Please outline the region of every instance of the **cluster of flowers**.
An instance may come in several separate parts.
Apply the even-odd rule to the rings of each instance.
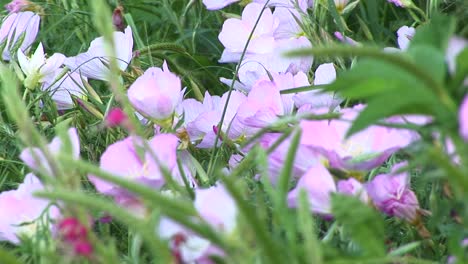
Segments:
[[[419,136],[413,131],[374,125],[348,138],[345,134],[353,121],[366,105],[341,108],[342,97],[315,90],[297,93],[281,94],[282,90],[314,85],[330,84],[337,77],[333,63],[322,64],[316,69],[312,84],[308,77],[313,61],[312,57],[286,58],[281,55],[285,50],[312,46],[302,34],[301,19],[311,5],[310,1],[299,1],[295,5],[286,1],[273,1],[264,9],[264,1],[255,1],[245,6],[241,18],[226,19],[218,38],[225,47],[220,63],[240,63],[238,80],[220,80],[236,89],[219,96],[205,94],[203,102],[184,97],[181,79],[164,63],[162,68],[154,67],[148,69],[130,85],[127,94],[130,102],[144,123],[156,123],[155,136],[149,140],[132,134],[126,138],[111,144],[101,156],[100,168],[104,171],[150,187],[176,199],[176,195],[164,189],[169,180],[183,186],[187,181],[195,191],[194,207],[200,217],[193,221],[204,220],[220,233],[231,234],[236,228],[237,207],[235,203],[221,183],[208,188],[199,187],[191,155],[185,145],[190,144],[198,148],[209,149],[227,143],[236,147],[237,154],[232,156],[226,171],[232,171],[254,145],[268,150],[282,137],[282,133],[259,133],[264,129],[290,117],[299,120],[298,127],[302,132],[291,176],[297,183],[287,196],[288,205],[294,209],[298,204],[299,191],[305,190],[310,202],[311,211],[328,219],[333,217],[330,203],[332,192],[355,196],[385,213],[415,224],[420,220],[421,210],[415,193],[411,190],[409,173],[401,170],[406,162],[395,164],[389,173],[378,175],[366,183],[360,178],[337,179],[330,171],[344,171],[351,175],[361,175],[380,166],[393,154],[418,140]],[[104,49],[104,38],[98,38],[91,42],[88,51],[68,58],[58,52],[47,58],[40,43],[30,57],[26,56],[38,33],[40,17],[35,13],[23,10],[28,1],[13,1],[19,6],[8,6],[12,13],[3,20],[0,31],[4,60],[19,64],[25,87],[32,89],[39,85],[50,93],[59,110],[75,107],[71,95],[81,96],[88,86],[87,79],[109,81],[108,57]],[[45,189],[40,180],[33,174],[28,174],[18,189],[0,193],[0,208],[10,216],[0,218],[0,239],[19,244],[21,235],[32,236],[37,230],[37,223],[40,218],[62,219],[57,226],[64,240],[73,245],[76,254],[88,256],[93,251],[83,225],[67,218],[63,219],[57,207],[32,196],[33,191]],[[224,254],[216,246],[168,218],[163,218],[156,233],[169,240],[174,256],[182,262],[209,260],[207,256]],[[89,175],[89,179],[99,193],[113,198],[116,203],[142,217],[147,215],[147,209],[138,196],[119,186]],[[131,30],[128,26],[124,31],[113,33],[119,70],[125,71],[132,60],[133,39]],[[292,139],[288,137],[268,155],[269,180],[275,186]],[[26,148],[19,157],[34,171],[54,175],[43,151],[37,148]],[[421,116],[396,116],[384,121],[395,124],[423,124],[431,121]],[[126,127],[127,116],[117,108],[108,114],[107,122],[110,126],[121,125]],[[80,153],[79,135],[72,127],[68,132],[73,158],[79,159]],[[398,33],[400,49],[405,50],[414,32],[414,28],[404,27]],[[468,101],[461,110],[461,134],[468,138]],[[467,42],[459,39],[455,39],[447,57],[449,64]],[[63,141],[57,137],[47,147],[53,157],[62,151]],[[312,115],[319,116],[330,113],[340,114],[340,119],[326,120],[300,119]],[[236,1],[203,1],[208,9],[218,9]],[[241,148],[241,144],[254,138],[253,142]],[[336,1],[345,6],[346,1]],[[160,132],[172,130],[177,133]]]

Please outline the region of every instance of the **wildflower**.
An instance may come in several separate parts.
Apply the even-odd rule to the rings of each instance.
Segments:
[[[4,241],[8,241],[15,244],[19,244],[21,237],[33,238],[47,218],[53,219],[59,216],[59,210],[55,207],[49,207],[49,202],[45,200],[37,198],[33,196],[33,192],[44,190],[44,187],[38,178],[30,172],[26,176],[22,184],[15,190],[5,191],[0,194],[0,206],[2,215],[0,218],[0,240]]]
[[[20,159],[29,167],[34,170],[40,170],[51,175],[54,174],[51,167],[43,152],[39,148],[33,147],[31,148],[27,148],[22,151],[20,155]],[[78,134],[76,128],[70,128],[67,133],[67,134],[71,144],[71,154],[73,158],[78,159],[80,152],[80,144]],[[46,147],[51,155],[57,155],[61,153],[63,146],[62,138],[56,137]]]
[[[92,79],[108,81],[110,72],[108,67],[109,59],[108,55],[105,50],[105,44],[103,36],[92,40],[89,50],[74,57],[70,57],[65,60],[64,64],[69,67],[72,71],[76,71],[85,76]],[[114,32],[113,37],[113,42],[115,46],[117,64],[121,71],[125,71],[129,64],[132,58],[133,40],[131,27],[127,27],[124,32]]]
[[[255,3],[251,3],[244,8],[241,19],[233,18],[227,19],[224,23],[221,31],[219,35],[219,39],[226,49],[223,52],[224,62],[237,62],[241,55],[252,31],[263,8],[263,5]],[[263,13],[259,20],[248,46],[246,50],[247,54],[265,54],[273,51],[275,44],[274,33],[279,23],[278,19],[273,16],[271,11],[268,7]]]
[[[27,0],[12,0],[11,2],[6,5],[5,4],[5,9],[11,13],[17,13],[23,10],[31,4],[32,3]]]
[[[238,211],[235,202],[224,187],[222,185],[218,185],[205,189],[195,189],[195,197],[194,205],[200,216],[216,230],[225,233],[232,233],[236,226],[236,219]]]
[[[312,108],[316,108],[316,109],[324,107],[332,110],[338,106],[341,103],[342,99],[331,93],[324,93],[317,90],[312,91],[297,93],[293,98],[295,105],[299,108],[305,105],[308,105]],[[315,72],[314,85],[323,85],[332,83],[336,78],[336,71],[333,63],[328,63],[319,65]],[[308,84],[303,86],[309,86]]]
[[[407,146],[418,137],[410,130],[382,127],[384,126],[370,126],[346,139],[346,133],[351,126],[351,122],[363,108],[362,104],[349,109],[343,109],[341,120],[319,120],[301,121],[301,127],[303,130],[303,135],[301,139],[301,143],[312,147],[323,154],[328,160],[331,167],[339,169],[354,170],[367,170],[372,169],[380,165],[391,155],[400,149]],[[387,121],[399,123],[407,121],[394,120],[390,119]],[[413,121],[409,120],[410,124]]]
[[[338,32],[334,32],[334,36],[340,41],[343,43],[348,44],[352,46],[359,46],[360,44],[360,43],[348,37],[344,36],[343,35],[342,33],[337,31]]]
[[[401,50],[405,50],[408,49],[409,45],[411,40],[415,34],[415,28],[406,26],[402,26],[402,27],[398,29],[397,33],[397,37],[398,45]]]
[[[176,107],[181,101],[183,97],[183,93],[181,90],[181,79],[169,71],[169,70],[165,61],[162,69],[154,67],[150,68],[131,85],[127,92],[130,103],[142,114],[155,120],[165,120],[171,118],[174,112]]]
[[[467,47],[468,47],[468,40],[457,36],[454,36],[449,39],[449,41],[446,52],[446,60],[450,74],[454,74],[456,70],[456,62],[457,57],[460,53],[462,51]]]
[[[412,223],[416,222],[418,218],[418,212],[420,209],[417,198],[414,192],[410,189],[408,172],[396,172],[407,164],[403,163],[400,163],[395,165],[394,165],[390,174],[382,174],[378,175],[369,182],[366,189],[371,199],[377,208],[390,216],[394,216]]]
[[[5,45],[2,52],[2,56],[3,60],[9,61],[11,58],[11,52],[16,52],[18,48],[22,51],[26,52],[34,41],[37,35],[39,27],[40,21],[39,15],[29,11],[24,12],[14,13],[7,16],[2,22],[0,29],[0,43]]]
[[[289,192],[287,199],[289,207],[296,208],[298,205],[300,192],[303,190],[305,191],[310,204],[311,212],[324,216],[326,218],[331,217],[331,194],[333,193],[340,192],[346,195],[355,196],[359,196],[363,202],[367,202],[367,194],[365,194],[365,190],[359,182],[353,179],[349,179],[345,181],[339,181],[338,186],[338,190],[332,175],[322,164],[318,163],[316,165],[311,167],[299,180],[295,188]]]
[[[217,96],[210,96],[206,94],[203,104],[199,103],[195,108],[192,101],[191,105],[183,103],[184,113],[188,114],[186,122],[186,128],[191,140],[201,140],[196,147],[203,148],[209,148],[213,147],[216,140],[217,135],[222,135],[227,133],[226,137],[233,140],[241,137],[245,132],[245,126],[238,121],[235,117],[241,104],[246,100],[246,96],[239,92],[233,90],[229,101],[227,100],[229,94],[227,91],[221,98]],[[222,123],[221,131],[213,132],[213,126],[218,126],[221,121],[223,111],[226,104],[227,104],[227,109]],[[189,113],[189,109],[199,108],[193,112],[200,112],[196,117]]]
[[[125,113],[121,108],[114,108],[110,110],[106,117],[105,121],[107,126],[109,127],[113,127],[123,125],[128,121],[128,117]]]
[[[112,21],[115,28],[119,31],[124,31],[125,29],[125,25],[123,15],[123,6],[119,5],[114,10],[112,16]]]
[[[411,0],[386,0],[390,3],[392,3],[396,6],[406,8],[404,7],[409,7],[413,5],[414,5]]]
[[[166,183],[163,174],[165,170],[171,175],[173,175],[175,181],[183,185],[183,183],[177,162],[177,151],[178,141],[177,137],[171,134],[159,134],[147,142],[150,149],[144,150],[143,140],[137,137],[128,137],[109,146],[102,155],[100,161],[100,166],[101,170],[111,173],[122,178],[140,183],[156,189],[161,187]],[[88,175],[88,179],[93,183],[98,192],[113,197],[117,203],[140,215],[144,215],[145,211],[139,199],[124,189],[112,183],[100,179],[93,175]],[[191,176],[186,174],[190,181],[192,181]]]
[[[467,141],[468,141],[468,96],[465,96],[462,103],[460,107],[459,114],[459,132],[463,139]]]
[[[218,10],[223,8],[235,2],[237,2],[240,0],[203,0],[203,3],[208,10]]]
[[[86,257],[90,257],[93,252],[93,248],[91,243],[88,237],[88,228],[84,225],[77,219],[73,217],[69,217],[61,220],[58,224],[58,232],[61,237],[67,244],[73,248],[73,253],[76,255]]]
[[[63,74],[63,68],[59,68],[50,76],[56,76],[53,78],[49,78],[45,80],[42,86],[42,90],[50,93],[52,99],[56,104],[58,110],[64,110],[68,109],[73,108],[74,104],[73,105],[72,95],[80,97],[84,97],[83,91],[84,87],[84,82],[88,81],[86,77],[82,76],[75,72],[67,72]],[[60,79],[56,80],[62,73],[63,75]]]
[[[26,88],[33,89],[37,83],[42,83],[46,81],[50,81],[54,76],[56,72],[62,65],[66,57],[62,54],[58,53],[53,54],[50,58],[46,59],[43,48],[42,43],[40,43],[31,58],[27,58],[19,48],[17,55],[19,64],[26,77],[24,81]]]
[[[169,239],[170,247],[174,257],[178,263],[210,263],[210,255],[224,256],[224,252],[216,246],[212,244],[207,240],[198,236],[190,230],[167,218],[162,218],[158,229],[158,233],[162,238]],[[212,226],[214,230],[222,234],[227,235],[231,234],[235,229],[237,224],[236,222],[238,211],[235,203],[223,186],[213,186],[207,189],[195,189],[195,193],[196,197],[194,203],[195,208],[202,219]]]
[[[334,0],[335,5],[337,10],[341,13],[344,9],[348,3],[350,1],[348,0]]]

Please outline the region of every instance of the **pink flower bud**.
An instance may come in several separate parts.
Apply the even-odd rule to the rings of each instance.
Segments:
[[[125,124],[123,123],[129,120],[125,112],[120,108],[114,108],[110,110],[106,117],[106,125],[109,127],[113,127],[117,126]]]

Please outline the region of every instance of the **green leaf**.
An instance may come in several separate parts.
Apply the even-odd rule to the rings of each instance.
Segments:
[[[451,83],[451,87],[454,91],[456,89],[463,84],[464,80],[468,77],[468,48],[466,48],[461,52],[460,52],[456,59],[456,70],[455,75],[452,80]]]
[[[439,50],[432,46],[423,44],[419,44],[413,45],[409,48],[407,53],[411,56],[415,64],[426,71],[433,79],[441,84],[444,82],[446,74],[445,53]]]
[[[6,264],[21,264],[21,262],[12,254],[6,251],[8,250],[5,249],[0,247],[0,257],[1,263]]]
[[[455,30],[455,21],[454,17],[452,17],[440,14],[434,14],[431,19],[430,23],[425,25],[418,28],[415,35],[412,40],[410,44],[410,50],[413,46],[424,45],[428,45],[433,47],[441,52],[445,53],[448,43],[449,38],[452,36]]]
[[[376,211],[365,205],[358,199],[354,197],[341,195],[333,195],[332,200],[332,212],[338,223],[342,225],[353,241],[358,244],[365,255],[374,257],[385,256],[384,235],[384,223],[382,218]]]
[[[366,128],[376,122],[384,118],[399,114],[419,114],[438,115],[437,108],[440,107],[437,97],[429,91],[423,88],[412,87],[414,89],[399,89],[394,91],[390,91],[377,97],[373,98],[369,100],[367,106],[354,121],[351,127],[347,132],[347,136],[354,134]]]
[[[349,71],[345,72],[333,83],[327,87],[327,90],[341,93],[344,97],[352,99],[365,99],[387,92],[394,91],[398,89],[414,89],[414,87],[424,88],[424,83],[409,72],[396,65],[380,60],[374,59],[362,59]]]

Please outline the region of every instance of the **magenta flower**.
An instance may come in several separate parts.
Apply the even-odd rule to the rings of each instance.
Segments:
[[[19,46],[20,51],[26,52],[30,47],[36,38],[39,29],[40,19],[39,15],[29,11],[24,12],[14,13],[7,16],[2,22],[0,30],[0,43],[6,42],[5,46],[2,52],[2,56],[3,60],[11,60],[11,52],[15,52],[18,50],[11,50],[12,48],[16,48]],[[21,39],[22,39],[22,43],[16,43]]]
[[[49,202],[46,200],[40,199],[33,196],[34,192],[44,190],[44,187],[38,178],[31,173],[26,175],[23,183],[19,185],[18,189],[7,191],[0,193],[0,206],[2,214],[0,218],[0,240],[4,241],[8,241],[15,244],[19,244],[21,237],[33,238],[38,231],[45,226],[46,219],[56,219],[59,215],[58,208],[49,206]]]
[[[144,74],[137,79],[130,87],[127,92],[130,103],[142,114],[147,117],[157,120],[164,120],[172,117],[176,107],[181,101],[183,97],[183,93],[181,90],[181,79],[169,71],[169,70],[165,61],[162,69],[160,68],[152,67],[146,70]]]
[[[459,114],[459,130],[460,134],[464,140],[468,141],[468,96],[465,96],[465,97],[460,107]]]
[[[112,108],[108,113],[105,120],[107,126],[109,127],[113,127],[123,125],[125,126],[128,121],[128,117],[124,111],[120,108]]]
[[[61,220],[58,224],[58,231],[64,242],[68,244],[73,250],[73,254],[80,256],[86,257],[90,258],[93,252],[93,247],[88,237],[88,228],[84,225],[77,219],[72,217],[70,217]]]
[[[26,0],[12,0],[11,2],[6,5],[5,4],[5,9],[11,13],[17,13],[21,11],[29,5],[32,3]]]
[[[394,165],[390,174],[381,174],[377,176],[369,182],[366,188],[371,199],[377,208],[390,216],[394,216],[401,219],[411,222],[415,222],[418,217],[418,212],[420,209],[418,201],[416,196],[410,188],[409,177],[408,172],[397,173],[397,171],[406,165],[404,162]]]
[[[22,151],[20,155],[20,159],[29,167],[33,170],[43,172],[52,175],[53,171],[44,154],[39,148],[34,147],[30,148],[27,148]],[[71,146],[71,154],[73,158],[78,159],[80,154],[80,146],[79,137],[76,129],[71,127],[68,131],[68,140],[70,140]],[[51,155],[55,156],[60,154],[62,150],[63,144],[62,139],[56,136],[47,147]]]
[[[263,5],[255,3],[251,3],[244,8],[241,19],[231,18],[226,20],[219,35],[219,39],[225,48],[222,57],[225,58],[224,62],[237,62],[239,59],[249,37],[250,33],[253,29],[256,22],[263,8]],[[273,51],[275,45],[274,32],[278,26],[279,22],[272,14],[271,10],[267,8],[263,13],[255,30],[247,48],[247,54],[265,54]]]
[[[76,71],[90,79],[103,80],[107,81],[109,77],[108,56],[104,48],[105,46],[103,37],[99,37],[92,41],[87,52],[82,53],[74,57],[70,57],[65,60],[65,65],[69,67],[72,71]],[[124,32],[114,32],[114,42],[118,66],[121,71],[125,71],[129,64],[132,58],[133,40],[131,27],[127,27]]]
[[[342,109],[342,120],[321,120],[301,121],[301,127],[303,130],[303,135],[301,141],[302,144],[310,146],[319,151],[327,158],[331,167],[340,169],[355,170],[368,170],[379,166],[393,154],[398,150],[407,146],[418,136],[411,131],[403,129],[389,128],[381,126],[371,126],[366,129],[355,134],[346,140],[345,135],[351,125],[350,121],[354,120],[363,107],[361,104],[351,109]],[[404,121],[393,120],[395,122],[399,123]],[[392,118],[387,121],[392,122]]]

